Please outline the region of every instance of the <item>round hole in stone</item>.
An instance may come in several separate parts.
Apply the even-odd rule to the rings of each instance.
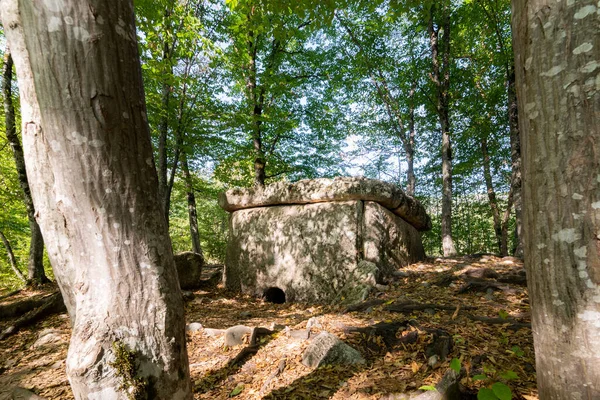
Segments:
[[[286,301],[286,297],[285,292],[281,289],[277,287],[271,287],[265,290],[263,295],[266,301],[271,303],[278,304],[284,304]]]

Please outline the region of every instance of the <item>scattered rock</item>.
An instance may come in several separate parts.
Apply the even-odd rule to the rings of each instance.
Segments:
[[[293,339],[300,340],[307,340],[310,336],[310,330],[308,329],[297,330],[293,330],[286,326],[285,331],[287,336]]]
[[[225,346],[231,347],[243,344],[244,336],[252,334],[252,328],[242,325],[237,325],[227,329],[225,332]]]
[[[287,327],[283,326],[285,325],[278,324],[274,322],[270,325],[269,329],[273,331],[279,331]]]
[[[243,311],[239,313],[240,317],[246,319],[251,317],[252,315],[253,314],[249,311]]]
[[[16,387],[12,392],[12,399],[15,400],[46,400],[46,399],[42,397],[37,395],[29,390],[20,387]]]
[[[208,337],[219,336],[224,335],[226,331],[221,329],[219,329],[205,328],[203,331],[205,335],[210,336]]]
[[[309,330],[313,327],[318,328],[322,328],[322,326],[318,320],[318,318],[316,317],[311,317],[308,321],[306,327],[307,330]]]
[[[201,254],[192,252],[184,252],[174,256],[178,276],[181,289],[193,289],[198,287],[200,283],[202,268],[204,264],[204,259]]]
[[[313,368],[325,365],[354,364],[361,364],[366,361],[358,351],[344,343],[336,336],[327,332],[323,332],[316,336],[303,353],[302,360],[303,365]]]
[[[32,346],[34,348],[36,348],[47,344],[54,343],[62,341],[61,332],[55,329],[45,329],[39,333],[38,338]]]
[[[402,271],[394,271],[392,272],[392,276],[398,278],[406,278],[411,276],[412,275],[409,271],[405,271],[401,270]]]
[[[193,323],[191,323],[186,326],[186,331],[189,332],[196,332],[202,330],[203,328],[202,324],[195,322]]]
[[[182,291],[182,295],[185,301],[186,300],[190,300],[194,299],[195,296],[193,292],[191,291]]]
[[[428,365],[432,368],[436,366],[434,365],[437,365],[439,361],[439,357],[435,354],[428,358]]]

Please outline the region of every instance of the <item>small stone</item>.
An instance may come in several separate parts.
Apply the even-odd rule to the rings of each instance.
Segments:
[[[439,357],[436,355],[432,355],[428,360],[428,365],[433,368],[438,362],[439,361]]]
[[[252,315],[250,311],[243,311],[241,312],[240,313],[240,317],[246,319],[251,317]]]
[[[227,329],[225,332],[225,340],[224,344],[229,347],[236,346],[243,344],[243,340],[244,336],[251,334],[252,328],[242,325],[237,325]]]
[[[182,291],[182,295],[185,300],[190,300],[194,299],[195,296],[193,292],[191,291]]]
[[[306,349],[303,354],[302,359],[302,364],[308,367],[313,368],[325,365],[337,365],[360,364],[364,363],[365,361],[361,354],[356,350],[343,342],[336,336],[328,332],[323,332],[318,335]]]
[[[430,283],[425,281],[426,282],[422,282],[421,285],[423,287],[427,288],[431,286]]]
[[[36,341],[31,347],[36,348],[47,344],[54,343],[62,341],[62,337],[60,336],[61,332],[57,330],[53,329],[45,329],[38,335],[38,339]]]
[[[225,330],[219,329],[205,328],[203,331],[205,335],[211,337],[223,335],[225,332]]]
[[[285,332],[287,336],[293,339],[300,340],[307,340],[310,336],[310,330],[308,329],[297,330],[293,330],[288,327],[286,327]]]
[[[189,332],[195,332],[199,331],[203,329],[203,327],[200,323],[196,322],[192,323],[191,323],[186,326],[186,331]]]
[[[271,322],[269,329],[273,331],[279,331],[285,328],[285,326],[274,322],[272,324]]]
[[[309,330],[313,327],[318,328],[322,328],[322,326],[318,320],[318,318],[316,317],[311,317],[308,321],[306,327],[307,330]]]

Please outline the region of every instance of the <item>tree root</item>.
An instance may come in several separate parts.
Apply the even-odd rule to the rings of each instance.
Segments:
[[[1,333],[0,334],[0,340],[3,340],[15,333],[20,329],[46,316],[56,313],[67,311],[61,293],[57,292],[44,298],[44,303],[36,308],[26,313]]]

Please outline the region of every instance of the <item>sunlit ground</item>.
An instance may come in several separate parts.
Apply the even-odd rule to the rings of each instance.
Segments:
[[[225,348],[223,336],[216,331],[202,330],[188,334],[188,349],[196,399],[224,399],[232,397],[243,399],[379,399],[391,395],[412,392],[425,385],[435,385],[448,370],[451,358],[459,359],[467,372],[461,383],[474,395],[480,387],[500,381],[509,385],[515,398],[537,399],[531,329],[519,326],[529,322],[529,307],[525,285],[499,282],[504,277],[518,276],[522,267],[516,260],[491,257],[473,258],[440,259],[406,268],[406,276],[397,278],[382,292],[373,294],[371,299],[380,299],[382,304],[360,311],[342,314],[343,306],[310,306],[298,304],[276,305],[246,296],[235,296],[217,288],[195,292],[195,298],[186,304],[187,322],[200,322],[205,328],[224,329],[238,324],[275,328],[278,332],[260,338],[258,351],[241,358],[235,365],[231,363],[247,345]],[[70,331],[66,316],[58,314],[0,343],[0,399],[10,399],[10,388],[16,385],[28,388],[47,398],[72,398],[64,371],[67,342]],[[310,341],[286,333],[285,325],[294,333],[304,329],[310,317],[315,317],[311,337],[324,330],[334,333],[361,352],[367,360],[366,364],[354,367],[330,367],[312,370],[301,364],[301,356]],[[395,334],[400,337],[416,332],[417,342],[386,347],[381,337],[349,332],[354,328],[370,326],[380,322],[409,322]],[[432,338],[428,331],[434,328],[441,329],[453,336],[454,346],[447,360],[430,366],[425,351]],[[495,288],[473,287],[463,293],[465,272],[486,267],[500,273]],[[449,310],[429,309],[407,313],[396,313],[384,310],[390,305],[407,302],[445,306]],[[56,329],[61,340],[35,348],[31,348],[42,329]],[[497,324],[475,321],[472,317],[486,317],[501,321]],[[484,380],[473,380],[475,375],[488,377]],[[463,306],[477,306],[471,310],[462,310]]]

